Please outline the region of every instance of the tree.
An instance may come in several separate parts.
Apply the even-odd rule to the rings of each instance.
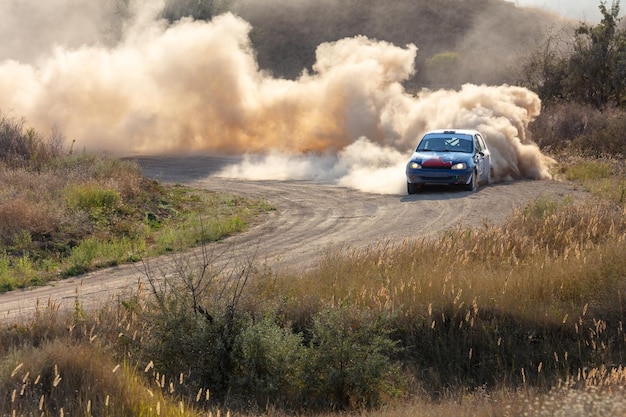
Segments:
[[[597,109],[605,109],[608,105],[623,106],[626,99],[626,33],[618,28],[619,20],[619,1],[614,1],[610,9],[608,9],[605,2],[601,2],[599,8],[603,17],[599,25],[591,26],[583,24],[575,31],[575,39],[574,50],[568,61],[568,76],[565,81],[565,88],[572,99],[594,105]]]
[[[590,105],[602,111],[608,107],[626,107],[626,31],[620,23],[619,12],[619,0],[615,0],[609,9],[605,2],[601,2],[599,8],[603,17],[599,25],[590,25],[583,23],[574,31],[573,38],[567,39],[559,32],[548,33],[542,42],[526,57],[521,69],[521,84],[538,93],[542,101],[555,103],[564,100],[574,101]]]
[[[523,63],[520,68],[520,82],[523,86],[535,91],[544,102],[557,102],[563,99],[566,95],[565,86],[565,82],[568,72],[567,65],[567,61],[571,55],[572,47],[567,38],[565,30],[557,30],[550,28],[546,33],[542,34],[535,47],[525,56],[521,57]]]

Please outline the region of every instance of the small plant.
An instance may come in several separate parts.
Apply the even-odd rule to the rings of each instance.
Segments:
[[[526,206],[523,211],[524,215],[531,217],[531,218],[542,219],[557,212],[560,206],[568,203],[562,202],[552,199],[546,197],[542,197],[535,200]]]
[[[105,188],[97,184],[77,184],[71,186],[67,191],[67,204],[70,209],[81,210],[87,213],[96,224],[109,221],[111,217],[121,204],[121,196],[117,190]]]
[[[566,179],[574,181],[584,181],[605,179],[611,177],[613,172],[613,168],[608,162],[601,160],[588,160],[584,161],[581,161],[566,168]]]
[[[8,291],[13,290],[17,288],[18,284],[15,273],[11,267],[11,262],[10,258],[3,254],[0,258],[0,293]]]
[[[65,273],[68,276],[77,275],[86,272],[91,269],[92,264],[98,255],[100,243],[96,238],[91,238],[83,241],[73,249],[71,254],[68,259],[69,267]]]
[[[26,251],[31,250],[33,245],[31,233],[27,230],[22,229],[17,233],[15,234],[13,239],[12,239],[14,247],[18,250]]]

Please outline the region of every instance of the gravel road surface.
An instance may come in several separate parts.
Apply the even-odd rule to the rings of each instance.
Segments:
[[[522,181],[494,184],[482,187],[475,193],[446,188],[434,188],[415,195],[388,195],[370,194],[333,185],[304,181],[250,181],[222,178],[213,176],[223,167],[234,162],[235,158],[198,156],[194,157],[136,157],[146,176],[161,181],[236,193],[246,197],[266,199],[277,209],[262,217],[258,223],[242,234],[227,239],[219,245],[219,251],[228,251],[231,256],[244,256],[266,264],[273,269],[290,268],[295,271],[312,266],[322,253],[337,246],[352,247],[372,245],[383,241],[398,243],[408,238],[431,236],[461,223],[468,226],[481,227],[484,223],[496,224],[503,221],[515,209],[539,197],[572,195],[576,198],[582,198],[583,194],[578,187],[569,183],[554,181]],[[77,299],[85,309],[93,308],[120,297],[137,288],[138,283],[145,280],[145,264],[118,266],[53,283],[43,287],[0,294],[0,320],[9,321],[31,317],[34,311],[50,304],[61,309],[72,309]],[[173,263],[172,256],[149,259],[148,266],[164,271]],[[199,255],[197,250],[186,254],[191,258]]]

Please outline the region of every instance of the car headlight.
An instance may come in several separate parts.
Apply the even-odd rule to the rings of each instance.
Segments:
[[[463,170],[467,168],[467,164],[463,162],[462,162],[460,163],[459,163],[452,165],[451,169],[454,170]]]
[[[410,161],[410,165],[409,163],[411,169],[420,169],[423,167],[420,164],[414,161],[412,161],[411,163]]]

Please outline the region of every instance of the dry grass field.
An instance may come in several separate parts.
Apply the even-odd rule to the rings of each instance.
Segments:
[[[316,268],[301,275],[274,272],[249,259],[230,271],[213,271],[210,265],[165,281],[147,271],[150,287],[137,289],[134,296],[93,313],[84,311],[78,303],[70,314],[59,312],[55,305],[43,305],[32,318],[0,328],[0,411],[6,415],[221,415],[242,416],[333,415],[344,413],[366,416],[510,415],[619,415],[624,408],[626,338],[623,329],[626,259],[624,240],[626,236],[625,200],[626,180],[618,159],[563,158],[557,176],[580,183],[593,197],[584,202],[567,199],[539,199],[513,213],[503,225],[452,229],[431,240],[407,240],[398,246],[383,242],[363,250],[344,249],[324,255]],[[229,202],[214,206],[218,212]]]

